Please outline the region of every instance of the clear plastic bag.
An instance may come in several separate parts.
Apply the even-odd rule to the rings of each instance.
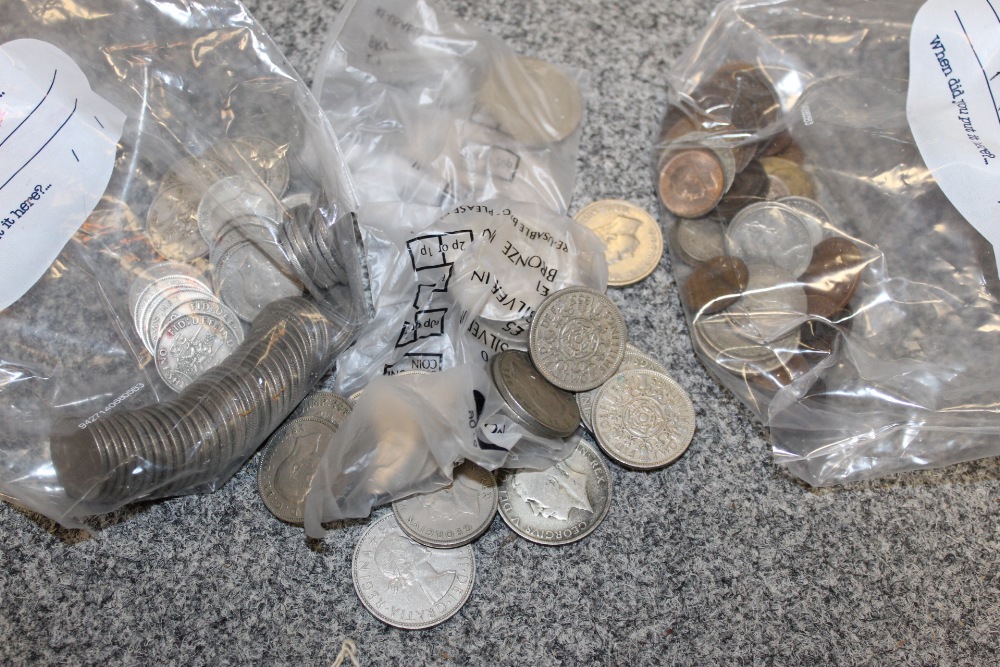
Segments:
[[[827,3],[799,0],[756,2],[740,0],[718,6],[706,31],[669,72],[669,105],[654,152],[654,173],[664,213],[673,265],[697,353],[706,366],[769,427],[775,460],[812,485],[829,485],[921,468],[937,467],[1000,453],[997,269],[993,249],[943,193],[914,140],[906,114],[911,21],[921,4],[854,1],[831,9]]]
[[[5,183],[28,197],[0,240],[0,269],[6,289],[22,280],[24,293],[5,291],[6,306],[0,313],[0,495],[66,524],[137,500],[211,490],[228,479],[330,366],[366,316],[353,191],[333,134],[313,97],[254,19],[236,0],[221,0],[205,5],[118,0],[91,13],[70,2],[9,2],[0,35],[6,77],[0,97],[5,166],[25,157],[24,166]]]

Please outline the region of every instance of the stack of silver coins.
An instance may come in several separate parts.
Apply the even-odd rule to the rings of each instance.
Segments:
[[[316,303],[304,297],[290,297],[267,304],[253,322],[243,343],[235,347],[232,353],[183,388],[175,398],[137,409],[115,412],[81,429],[75,424],[59,423],[52,433],[51,452],[56,474],[69,496],[98,504],[164,497],[214,485],[230,476],[285,418],[332,363],[333,352],[343,347],[350,333],[327,318]]]

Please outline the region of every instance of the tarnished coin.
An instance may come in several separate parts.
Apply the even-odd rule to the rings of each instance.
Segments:
[[[529,333],[529,349],[532,361],[542,375],[557,387],[576,392],[595,388],[612,376],[619,367],[624,356],[627,338],[624,320],[619,309],[609,297],[591,288],[569,287],[554,293],[541,304],[535,313]]]
[[[625,357],[618,371],[638,369],[651,369],[667,374],[666,368],[657,360],[629,343],[626,347]],[[580,412],[582,422],[587,429],[593,432],[593,404],[600,389],[599,387],[588,391],[580,392],[575,395]]]
[[[800,338],[800,331],[796,330],[776,341],[764,344],[757,343],[748,339],[737,330],[731,318],[724,312],[693,319],[692,339],[695,346],[710,362],[739,375],[746,373],[771,371],[785,364],[797,351]]]
[[[703,262],[692,271],[682,285],[681,295],[685,304],[694,315],[715,313],[726,309],[739,299],[749,280],[749,273],[746,263],[741,259],[725,255],[721,255]]]
[[[389,513],[374,521],[365,531],[355,549],[352,561],[352,575],[355,588],[361,602],[372,615],[387,624],[404,629],[425,629],[439,624],[456,614],[469,598],[475,579],[475,561],[473,549],[468,545],[453,549],[438,549],[419,544],[405,535],[393,514]]]
[[[750,205],[743,209],[733,218],[726,232],[726,247],[729,254],[743,260],[747,265],[758,264],[770,264],[780,268],[795,276],[800,275],[809,264],[812,256],[812,244],[809,230],[795,209],[782,203],[769,201]]]
[[[614,460],[629,468],[647,470],[663,467],[678,459],[689,446],[695,430],[694,408],[688,395],[674,380],[664,373],[647,369],[620,371],[601,388],[595,401],[593,413],[595,437],[604,452]]]
[[[438,548],[453,548],[469,544],[486,532],[497,513],[499,497],[496,482],[492,473],[469,460],[454,470],[453,482],[448,486],[430,493],[416,495],[392,503],[393,511],[402,529],[413,539],[425,545]]]
[[[513,417],[531,431],[544,437],[565,438],[573,434],[579,426],[580,416],[573,395],[553,384],[543,376],[533,363],[529,355],[521,350],[508,349],[494,356],[490,366],[495,385],[507,405],[513,412]]]
[[[601,200],[587,205],[574,216],[575,221],[594,231],[604,244],[609,273],[608,284],[614,286],[626,286],[644,279],[657,267],[663,252],[663,237],[658,223],[649,213],[632,203],[621,200]]]
[[[717,207],[718,214],[727,221],[748,205],[765,200],[768,192],[768,176],[759,160],[751,160],[744,169],[738,172],[730,188],[720,201]]]
[[[797,328],[808,319],[806,289],[790,274],[769,264],[750,264],[748,268],[749,278],[742,295],[725,313],[732,320],[737,332],[752,342],[765,344],[781,338]]]
[[[725,254],[725,232],[724,225],[713,216],[701,218],[682,218],[677,220],[672,232],[674,246],[681,259],[689,264],[694,265],[704,262],[712,258]]]
[[[593,447],[581,441],[567,459],[543,471],[518,470],[502,470],[498,471],[499,511],[504,521],[514,532],[533,542],[549,545],[564,545],[580,540],[593,532],[606,516],[611,506],[612,494],[612,481],[609,468],[600,455]]]
[[[268,440],[263,450],[257,477],[259,493],[267,509],[277,518],[288,523],[301,524],[304,520],[305,498],[319,462],[339,425],[317,417],[303,416],[285,422]]]
[[[702,148],[691,148],[672,152],[667,155],[660,171],[658,190],[661,201],[667,209],[676,216],[688,218],[699,218],[709,213],[719,203],[727,188],[727,175],[722,161],[716,152]]]
[[[540,60],[518,56],[499,60],[492,66],[478,95],[480,103],[494,116],[502,129],[519,141],[531,147],[560,141],[570,135],[581,123],[583,112],[583,100],[575,82],[558,67]]]

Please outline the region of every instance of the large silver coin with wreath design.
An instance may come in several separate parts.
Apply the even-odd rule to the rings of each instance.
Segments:
[[[519,470],[501,470],[498,474],[501,517],[514,532],[531,541],[548,545],[561,545],[578,541],[593,532],[606,516],[611,504],[612,481],[610,471],[599,453],[591,446],[581,441],[567,459],[543,471]]]
[[[627,336],[624,320],[618,308],[610,298],[593,288],[571,287],[559,291],[546,299],[538,308],[533,318],[529,335],[529,349],[532,360],[542,375],[553,384],[569,391],[579,392],[595,388],[607,381],[618,369],[624,357]]]
[[[695,428],[694,408],[687,393],[671,377],[653,370],[640,369],[619,372],[601,389],[594,403],[593,414],[595,435],[603,451],[611,458],[626,467],[644,470],[660,468],[676,460],[685,452],[691,441]]]
[[[435,549],[415,542],[404,534],[393,514],[389,513],[374,521],[363,534],[354,552],[352,567],[354,586],[363,605],[378,619],[390,625],[405,629],[424,629],[440,624],[455,614],[470,597],[475,577],[474,549],[468,545],[454,549]]]

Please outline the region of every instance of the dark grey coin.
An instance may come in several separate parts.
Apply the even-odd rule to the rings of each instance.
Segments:
[[[508,349],[492,358],[491,367],[495,385],[516,418],[536,434],[546,437],[562,438],[570,436],[579,427],[580,415],[573,394],[556,386],[546,379],[534,365],[529,355],[523,351]]]
[[[606,516],[611,506],[612,486],[610,471],[601,456],[593,447],[581,441],[567,459],[544,471],[516,470],[500,470],[497,479],[500,498],[499,512],[511,529],[528,540],[542,544],[559,545],[575,542],[592,533]]]
[[[288,523],[299,524],[304,520],[305,499],[318,464],[337,429],[336,425],[324,419],[306,416],[288,421],[270,437],[263,451],[257,477],[259,493],[265,505],[274,516]]]
[[[624,357],[627,337],[624,320],[619,309],[609,297],[591,288],[571,287],[559,291],[545,299],[535,312],[529,334],[529,347],[531,359],[542,375],[554,385],[573,392],[585,391],[599,386],[616,372]]]
[[[406,536],[393,514],[389,513],[372,522],[362,535],[355,549],[352,561],[352,576],[356,592],[361,602],[372,615],[387,624],[404,629],[425,629],[442,623],[457,613],[469,598],[475,581],[475,561],[473,549],[468,545],[453,549],[437,549],[420,544]]]
[[[469,544],[486,532],[497,513],[499,499],[496,482],[492,473],[469,460],[455,469],[452,484],[430,493],[416,495],[394,502],[392,507],[397,520],[404,531],[413,539],[425,545],[438,548],[453,548]]]

